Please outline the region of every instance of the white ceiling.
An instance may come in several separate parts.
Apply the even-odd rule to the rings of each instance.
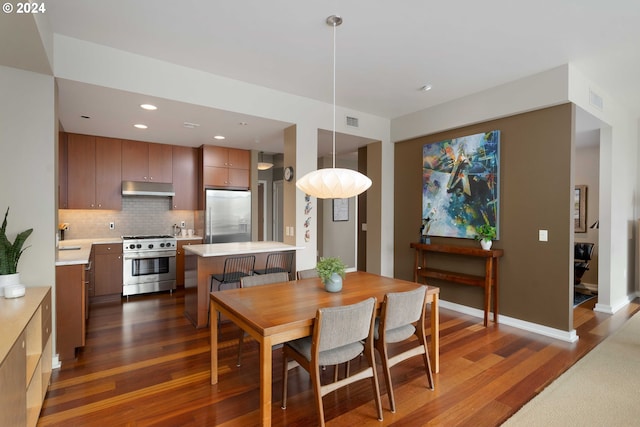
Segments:
[[[453,2],[410,0],[399,2],[363,0],[338,1],[260,0],[185,0],[177,1],[159,0],[59,0],[47,3],[46,16],[53,32],[298,95],[331,103],[332,53],[332,29],[324,23],[327,15],[340,14],[345,23],[337,29],[337,104],[390,119],[433,106],[571,62],[613,99],[640,115],[640,48],[640,2],[636,0],[545,0],[518,2],[511,0],[461,0]],[[195,146],[211,142],[211,131],[242,139],[245,148],[282,151],[281,131],[287,124],[158,99],[162,105],[144,139],[130,125],[132,119],[143,112],[123,108],[124,103],[142,101],[140,95],[94,87],[70,81],[60,81],[60,117],[65,130]],[[190,133],[174,133],[166,128],[168,121],[208,123]],[[428,93],[418,90],[427,83],[434,87]],[[249,126],[237,126],[240,121],[249,122]],[[89,120],[79,118],[83,114],[93,117]]]

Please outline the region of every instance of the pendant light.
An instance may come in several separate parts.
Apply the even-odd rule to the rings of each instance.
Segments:
[[[273,163],[268,162],[264,162],[263,157],[263,152],[260,152],[259,155],[259,159],[258,164],[257,166],[258,170],[266,170],[270,169],[274,166]]]
[[[302,191],[317,198],[325,199],[348,198],[358,195],[365,191],[371,186],[372,182],[368,177],[354,170],[335,167],[336,143],[336,94],[336,27],[342,23],[342,18],[333,14],[326,19],[327,25],[333,26],[333,138],[333,148],[332,152],[333,158],[333,167],[316,170],[306,174],[296,182],[296,186]]]

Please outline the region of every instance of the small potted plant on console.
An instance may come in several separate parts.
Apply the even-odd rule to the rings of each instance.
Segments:
[[[20,277],[17,271],[18,262],[23,252],[26,248],[23,248],[24,243],[34,229],[29,229],[22,232],[17,235],[13,243],[10,242],[6,235],[7,221],[9,210],[8,207],[2,225],[0,228],[0,296],[4,296],[4,287],[11,285],[20,285]]]
[[[475,239],[480,240],[481,246],[484,250],[489,250],[492,245],[492,240],[496,238],[496,228],[488,224],[482,224],[476,228],[476,234]]]

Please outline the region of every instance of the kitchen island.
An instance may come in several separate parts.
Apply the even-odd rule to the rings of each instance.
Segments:
[[[275,252],[286,252],[295,251],[304,248],[274,241],[262,241],[258,242],[239,242],[193,245],[184,247],[185,255],[185,295],[184,299],[185,309],[185,315],[198,329],[208,326],[208,316],[211,275],[223,272],[225,258],[230,256],[241,255],[256,255],[255,269],[264,268],[268,254]],[[295,271],[295,256],[292,269]]]

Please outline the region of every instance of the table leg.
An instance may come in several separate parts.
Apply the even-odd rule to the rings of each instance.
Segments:
[[[271,425],[272,388],[272,347],[270,339],[261,338],[260,343],[260,413],[262,421],[262,425],[266,427]]]
[[[218,380],[218,333],[217,326],[218,322],[214,320],[209,322],[210,326],[210,347],[211,355],[210,353],[211,367],[210,366],[211,373],[211,384],[217,384]],[[215,319],[217,312],[212,301],[210,299],[210,315],[211,319]]]
[[[491,309],[490,304],[491,299],[492,271],[492,257],[487,257],[485,264],[485,273],[484,296],[484,326],[487,327],[488,323],[488,319],[489,313]]]
[[[432,366],[432,370],[435,374],[439,372],[439,311],[438,304],[439,298],[438,294],[433,294],[431,302],[431,344],[430,355]]]
[[[498,324],[498,291],[498,259],[492,262],[492,277],[493,287],[492,291],[493,293],[493,297],[494,323]]]

